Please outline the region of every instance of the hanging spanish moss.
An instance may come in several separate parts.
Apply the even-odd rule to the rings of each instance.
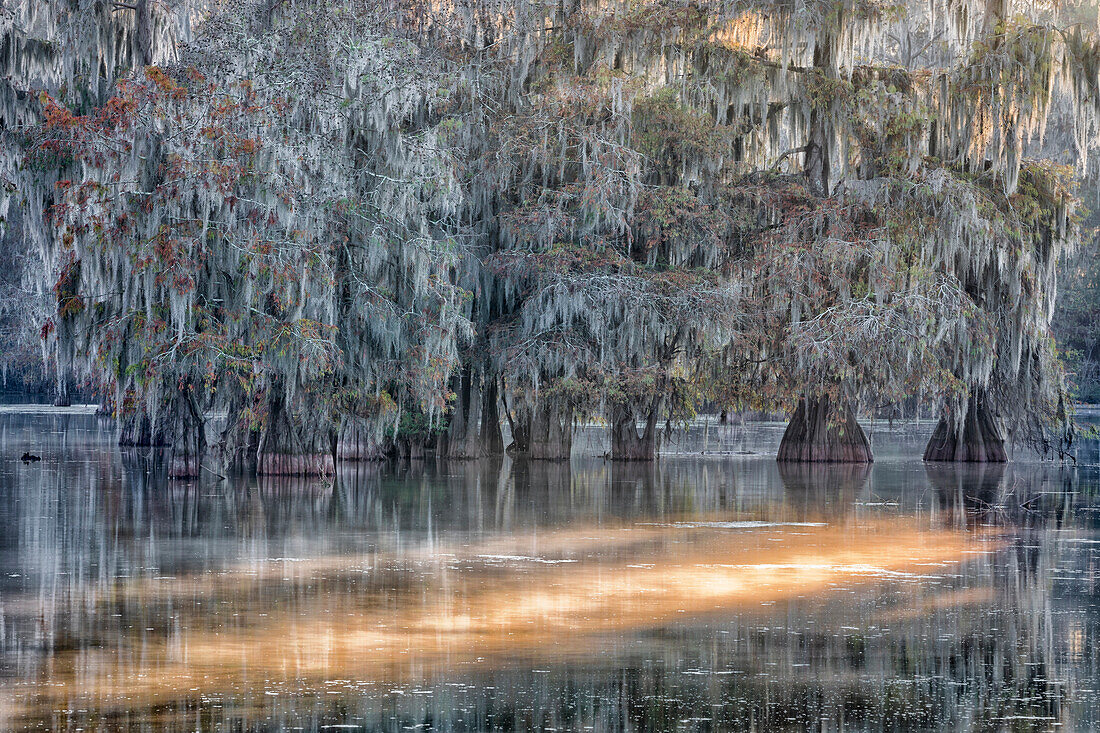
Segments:
[[[39,293],[30,323],[60,377],[96,384],[126,423],[128,443],[173,442],[179,476],[239,464],[266,473],[325,473],[335,461],[437,452],[461,459],[501,453],[506,424],[513,456],[568,459],[577,420],[606,421],[614,459],[652,460],[669,426],[692,417],[704,402],[729,409],[794,410],[785,461],[869,461],[872,455],[855,416],[868,406],[914,399],[943,407],[940,442],[973,444],[970,414],[983,431],[1055,451],[1065,436],[1065,392],[1049,334],[1059,259],[1080,238],[1074,184],[1100,134],[1100,51],[1094,38],[1042,11],[1022,15],[1002,2],[877,3],[866,0],[607,1],[557,4],[487,0],[413,6],[399,2],[140,3],[120,9],[72,1],[68,10],[43,11],[31,2],[5,13],[5,180],[36,263],[23,278]],[[1052,135],[1064,137],[1078,167],[1043,159]],[[921,32],[945,40],[915,47]],[[59,38],[78,51],[57,54]]]

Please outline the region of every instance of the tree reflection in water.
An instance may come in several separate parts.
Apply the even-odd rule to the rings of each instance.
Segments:
[[[883,460],[873,466],[780,467],[767,458],[668,459],[654,465],[498,461],[350,466],[331,482],[289,479],[164,482],[154,453],[111,453],[109,430],[86,417],[52,425],[0,415],[0,501],[2,586],[0,711],[9,727],[134,729],[354,725],[386,730],[425,724],[446,729],[508,728],[858,730],[1086,728],[1097,722],[1096,597],[1100,557],[1094,469],[1028,465],[975,467]],[[42,468],[30,471],[14,462],[30,430],[50,436]]]

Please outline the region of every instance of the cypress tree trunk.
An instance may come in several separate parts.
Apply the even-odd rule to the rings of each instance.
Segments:
[[[1007,0],[985,0],[984,5],[983,29],[982,34],[986,40],[990,40],[990,36],[994,34],[997,24],[1004,19],[1008,11],[1007,4]],[[998,39],[991,39],[995,44]]]
[[[568,460],[571,454],[573,431],[573,419],[572,408],[558,400],[550,399],[538,401],[532,408],[518,409],[513,429],[513,443],[508,447],[508,452],[516,457],[540,460]]]
[[[498,383],[495,378],[486,378],[486,383],[482,395],[481,423],[480,428],[480,442],[483,454],[487,456],[498,456],[504,454],[504,448],[500,417]]]
[[[657,417],[657,409],[651,408],[641,431],[639,432],[636,418],[632,410],[622,406],[615,406],[612,410],[611,443],[611,459],[618,461],[652,461],[656,459],[658,444]]]
[[[167,434],[164,419],[154,427],[151,418],[145,410],[139,409],[123,417],[118,443],[122,447],[164,447],[171,444]]]
[[[418,460],[423,459],[428,451],[427,440],[424,436],[404,436],[396,439],[393,444],[392,451],[392,456],[400,460]]]
[[[451,458],[480,458],[483,454],[480,438],[480,428],[483,397],[480,382],[480,375],[474,372],[473,368],[467,365],[455,378],[455,389],[457,397],[450,419],[446,436],[440,442],[443,454]]]
[[[345,420],[340,430],[336,448],[336,456],[339,461],[374,461],[383,459],[385,455],[385,446],[374,427],[358,419]]]
[[[815,109],[811,113],[809,141],[806,146],[805,173],[810,188],[817,196],[828,196],[829,166],[827,142],[825,135],[821,118],[823,114]]]
[[[486,372],[468,367],[456,378],[454,386],[457,397],[450,419],[447,433],[440,442],[441,453],[452,458],[471,459],[504,454],[503,436],[501,430],[497,380]],[[530,434],[524,438],[524,445],[530,445]]]
[[[526,457],[529,451],[530,441],[531,416],[530,412],[523,410],[517,410],[514,418],[511,422],[511,426],[512,442],[506,447],[506,453],[519,457]]]
[[[828,395],[818,398],[803,397],[789,423],[779,446],[777,461],[784,462],[871,463],[873,458],[869,442],[848,402],[836,406]]]
[[[960,427],[949,412],[942,416],[926,448],[924,461],[944,461],[988,463],[1006,462],[1008,458],[1002,435],[987,401],[985,391],[977,391],[968,400],[967,413]]]
[[[267,396],[268,418],[257,447],[256,468],[258,473],[270,475],[317,475],[334,469],[333,442],[331,434],[322,435],[322,422],[317,414],[311,414],[303,408],[296,415],[286,401],[285,393],[280,385],[271,385]]]
[[[826,130],[826,114],[815,105],[810,114],[808,137],[805,147],[805,156],[804,171],[810,190],[819,196],[829,196],[830,162],[829,137]],[[835,51],[834,46],[836,39],[823,32],[815,41],[814,56],[814,67],[827,77],[834,77]]]
[[[535,409],[531,425],[528,457],[533,459],[568,460],[571,456],[573,421],[572,409],[562,405],[556,400],[552,400]]]
[[[168,472],[168,479],[194,478],[200,476],[202,469],[202,462],[207,452],[203,416],[188,394],[182,391],[173,397],[165,414],[169,417],[172,438]]]

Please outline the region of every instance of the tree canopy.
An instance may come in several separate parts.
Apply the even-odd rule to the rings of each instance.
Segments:
[[[616,458],[652,458],[663,423],[688,417],[704,403],[732,408],[790,409],[805,398],[854,407],[917,399],[943,405],[957,434],[974,398],[1039,447],[1057,447],[1066,419],[1061,372],[1050,334],[1059,260],[1082,236],[1076,188],[1100,133],[1100,45],[1061,9],[991,0],[907,3],[872,0],[744,0],[560,3],[502,0],[436,4],[336,1],[108,4],[68,0],[49,9],[27,0],[6,11],[4,179],[41,295],[30,319],[61,366],[103,385],[120,414],[144,415],[148,441],[165,429],[195,457],[214,445],[225,462],[243,460],[271,472],[317,470],[329,456],[367,457],[391,444],[418,451],[429,439],[453,455],[476,455],[498,444],[501,407],[519,454],[567,457],[575,418],[606,418]]]

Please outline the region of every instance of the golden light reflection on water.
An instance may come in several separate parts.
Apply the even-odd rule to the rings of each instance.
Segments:
[[[80,602],[99,625],[119,627],[93,644],[52,652],[40,680],[8,686],[0,695],[0,710],[12,715],[33,715],[63,708],[100,710],[148,708],[175,700],[210,694],[258,695],[317,690],[333,678],[385,683],[429,679],[448,672],[501,666],[517,659],[551,662],[597,652],[601,645],[626,634],[853,586],[943,575],[959,562],[992,549],[995,539],[960,532],[923,530],[910,520],[861,520],[836,525],[823,522],[767,523],[711,517],[694,521],[579,527],[372,555],[270,560],[187,577],[125,581],[89,590]],[[153,609],[142,619],[118,620],[117,608]]]

